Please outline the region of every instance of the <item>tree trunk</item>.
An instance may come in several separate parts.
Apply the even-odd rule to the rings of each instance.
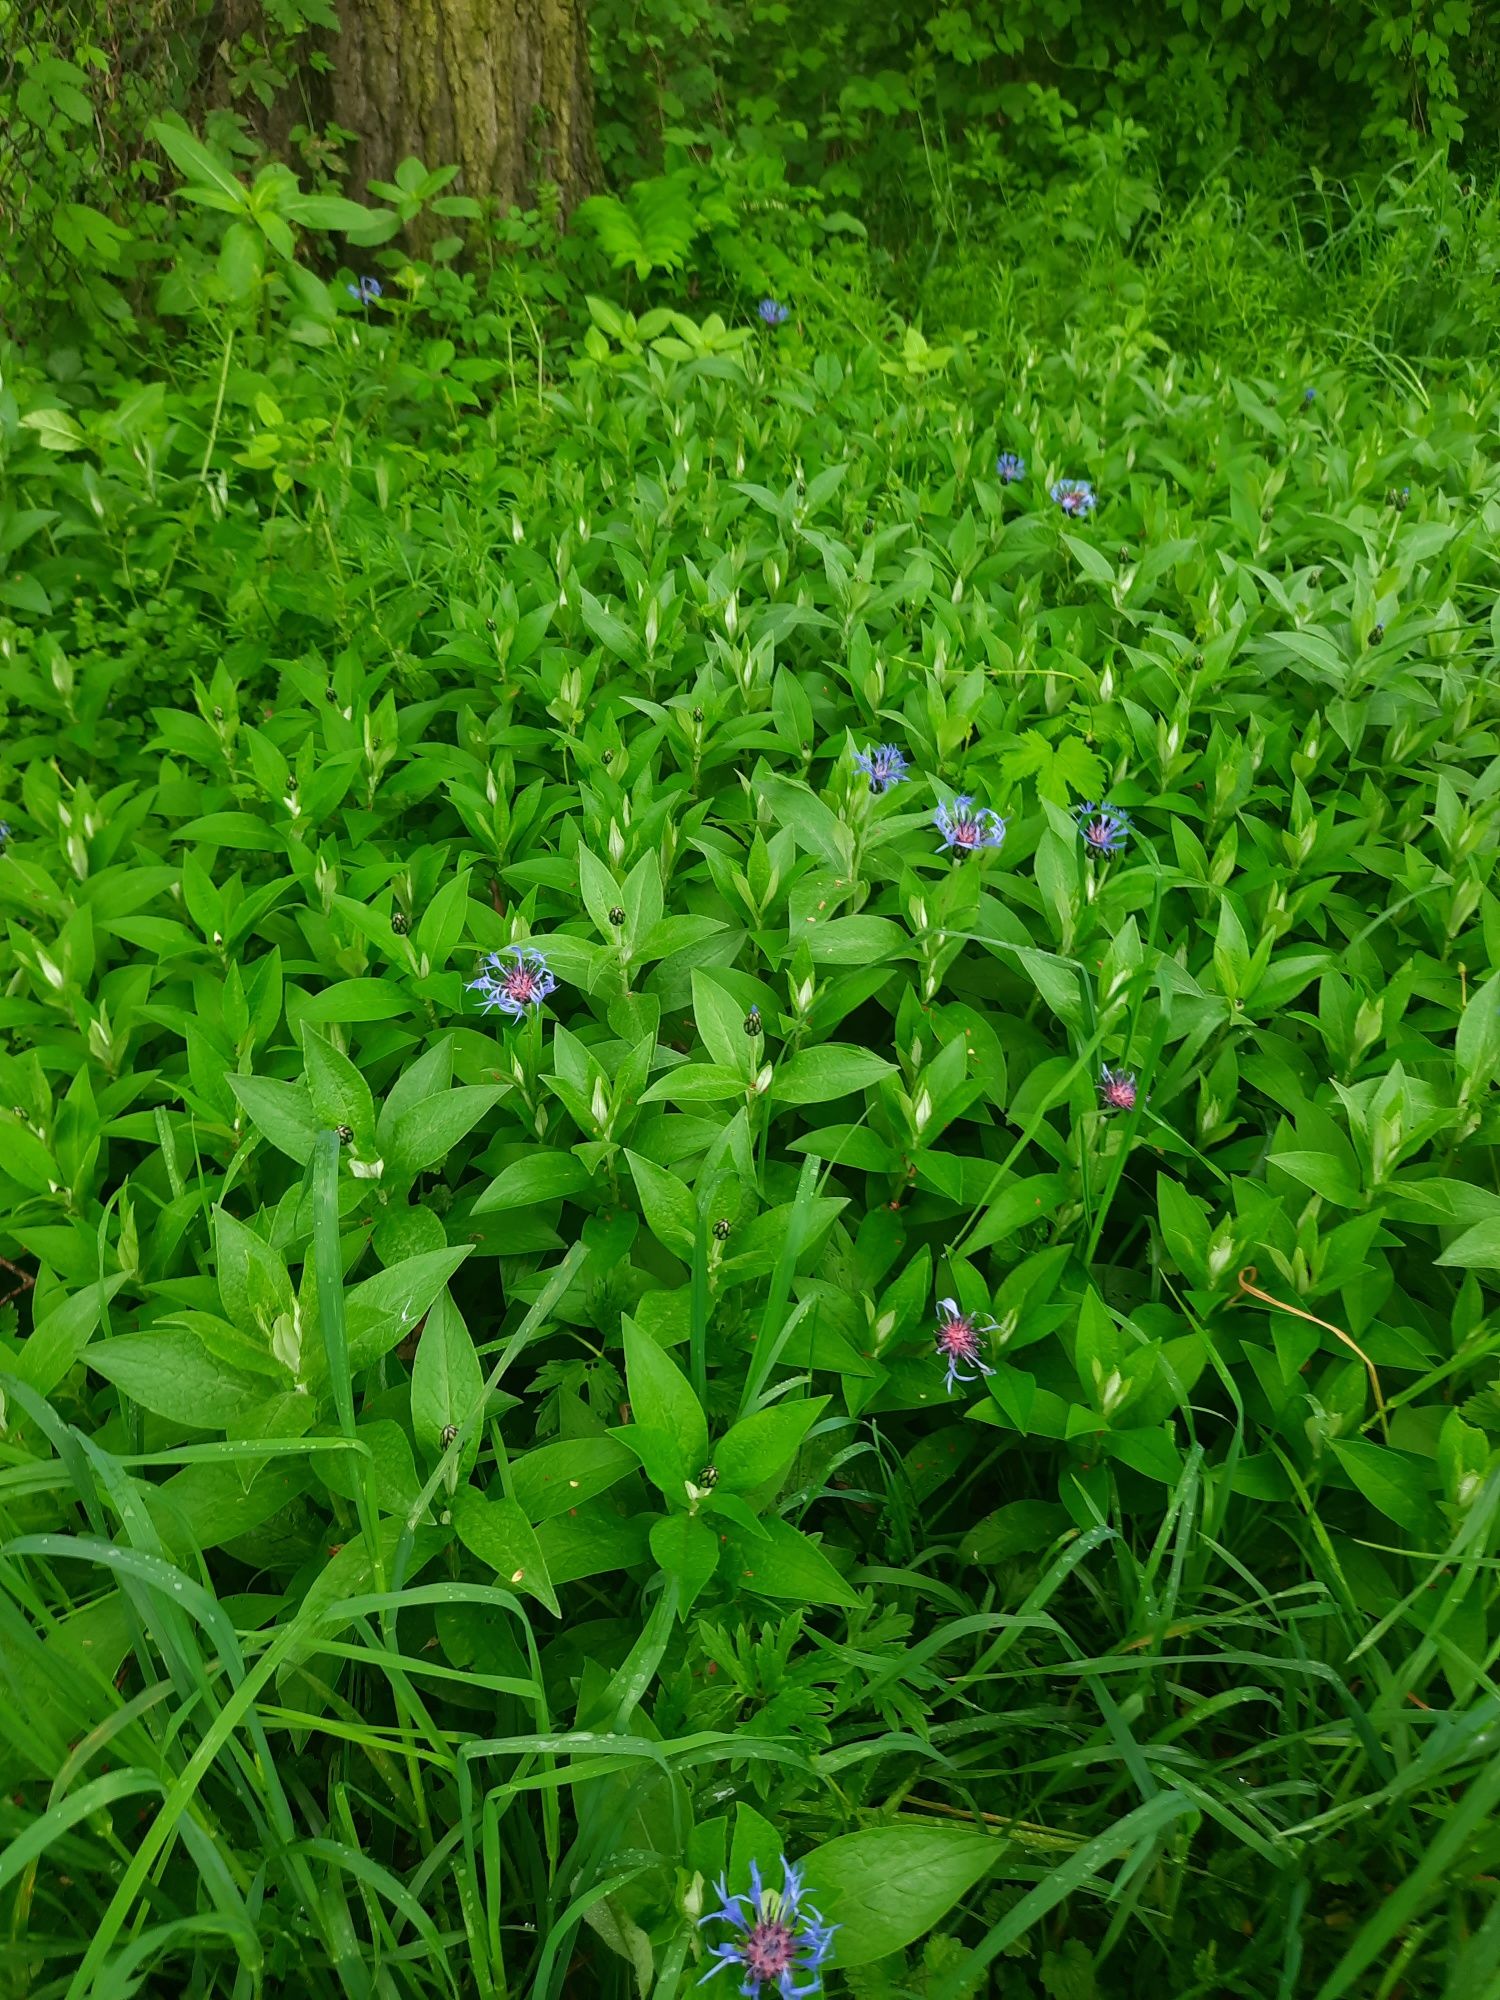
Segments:
[[[372,178],[390,180],[402,159],[416,155],[429,169],[457,163],[461,171],[453,191],[525,206],[541,184],[555,183],[568,209],[597,182],[588,45],[582,0],[337,0],[341,33],[330,46],[333,117],[356,135],[352,160],[356,189]]]

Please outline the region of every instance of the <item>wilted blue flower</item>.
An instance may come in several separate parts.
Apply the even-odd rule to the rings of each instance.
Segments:
[[[1074,517],[1084,517],[1090,515],[1097,507],[1097,496],[1091,483],[1085,480],[1066,479],[1055,482],[1050,489],[1050,497],[1067,514]]]
[[[528,1008],[537,1010],[556,988],[557,982],[540,951],[531,946],[511,945],[503,952],[487,954],[480,974],[467,984],[467,990],[479,992],[482,1011],[499,1010],[516,1022],[522,1020]]]
[[[1101,1066],[1097,1087],[1101,1109],[1107,1112],[1131,1111],[1136,1107],[1138,1092],[1138,1080],[1135,1074],[1123,1068],[1115,1069],[1106,1064]]]
[[[786,2000],[799,2000],[822,1992],[821,1967],[830,1950],[837,1925],[825,1925],[818,1911],[802,1904],[803,1884],[797,1868],[783,1855],[784,1883],[780,1891],[764,1887],[758,1866],[751,1862],[751,1896],[729,1896],[723,1877],[715,1887],[722,1904],[699,1919],[700,1924],[727,1923],[735,1933],[709,1948],[715,1962],[699,1984],[705,1983],[726,1966],[743,1974],[738,1992],[753,1999],[772,1991]]]
[[[976,808],[972,797],[961,795],[955,798],[951,809],[941,805],[935,810],[934,821],[943,838],[940,845],[960,856],[985,848],[998,848],[1005,838],[1006,824],[999,814],[987,807]]]
[[[939,1302],[936,1341],[938,1355],[947,1362],[946,1388],[950,1396],[956,1382],[971,1382],[995,1372],[982,1358],[983,1338],[997,1330],[994,1322],[986,1317],[982,1323],[976,1315],[963,1312],[955,1299],[947,1298]]]
[[[903,753],[896,745],[884,744],[870,749],[855,752],[855,763],[867,776],[871,792],[877,795],[904,781],[907,775],[907,762]]]
[[[1127,813],[1107,803],[1083,803],[1072,809],[1086,847],[1093,854],[1107,858],[1119,853],[1125,846],[1134,828]]]
[[[790,307],[768,297],[761,300],[757,309],[760,317],[767,326],[776,327],[784,323],[790,316]]]
[[[1014,452],[1006,451],[1001,453],[996,462],[996,472],[1002,482],[1008,484],[1023,479],[1026,469],[1025,460]]]
[[[359,278],[357,282],[346,283],[346,289],[349,294],[365,305],[382,298],[382,286],[375,277],[366,275]]]

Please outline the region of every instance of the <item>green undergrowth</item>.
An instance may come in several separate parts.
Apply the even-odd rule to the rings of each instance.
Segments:
[[[864,2000],[1126,1996],[1481,2000],[1500,1991],[1493,1545],[1500,1491],[1496,690],[1497,380],[1480,359],[1427,368],[1286,322],[1255,367],[1168,345],[1129,312],[1042,340],[1022,326],[923,334],[800,301],[782,326],[595,301],[583,336],[528,342],[509,282],[391,270],[368,305],[233,224],[174,269],[176,336],[9,355],[0,389],[0,907],[0,1674],[0,1968],[16,1995],[677,1996],[705,1973],[713,1881],[793,1858],[835,1935],[826,1988]],[[480,1007],[486,955],[539,951],[556,986],[516,1021]],[[955,860],[933,820],[963,795],[1005,822],[1004,842]],[[945,1299],[983,1327],[978,1366],[950,1386],[933,1340]],[[1132,824],[1120,852],[1091,854],[1076,809],[1107,798]],[[906,779],[876,794],[855,758],[886,742]],[[1101,1103],[1100,1066],[1136,1079],[1128,1106]],[[1049,493],[1086,479],[1098,505],[1069,516]]]

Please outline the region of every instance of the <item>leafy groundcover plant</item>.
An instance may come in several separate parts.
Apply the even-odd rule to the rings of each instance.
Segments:
[[[5,1981],[17,1994],[404,1995],[770,1995],[1481,1995],[1495,1991],[1495,1653],[1497,1138],[1496,388],[1480,366],[1445,384],[1240,379],[1118,341],[1064,351],[865,343],[750,305],[740,326],[594,302],[589,335],[534,381],[510,375],[503,322],[455,278],[323,281],[258,251],[255,311],[214,300],[158,367],[116,352],[6,381],[0,999],[0,1660]],[[170,284],[210,286],[186,244]]]

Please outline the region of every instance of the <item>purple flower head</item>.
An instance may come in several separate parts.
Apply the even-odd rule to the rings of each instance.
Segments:
[[[951,849],[959,858],[983,848],[998,848],[1005,838],[1006,824],[999,814],[987,807],[976,808],[971,796],[961,795],[955,798],[951,809],[940,805],[934,815],[934,821],[942,836],[941,849]]]
[[[732,1934],[709,1947],[714,1962],[699,1984],[704,1984],[726,1966],[742,1974],[739,1992],[751,2000],[772,1991],[784,2000],[805,2000],[822,1992],[821,1967],[830,1950],[837,1925],[825,1925],[818,1910],[803,1904],[803,1884],[797,1868],[783,1855],[784,1886],[778,1891],[764,1886],[758,1866],[751,1862],[751,1895],[729,1895],[723,1877],[715,1887],[722,1904],[699,1919],[700,1925],[720,1923],[730,1925]]]
[[[1315,402],[1317,393],[1315,387],[1310,386],[1305,389],[1303,399],[1304,405],[1310,405]]]
[[[760,318],[769,327],[781,326],[790,316],[790,308],[774,299],[767,297],[760,301],[757,309]]]
[[[382,286],[375,277],[366,275],[359,278],[357,282],[346,283],[346,290],[350,296],[367,305],[381,298],[382,294]]]
[[[947,1363],[946,1389],[950,1396],[956,1382],[972,1382],[995,1371],[982,1359],[984,1337],[996,1331],[995,1323],[986,1317],[982,1322],[974,1315],[963,1312],[955,1299],[940,1300],[935,1338],[938,1357]]]
[[[1025,460],[1014,452],[1006,451],[1001,453],[996,462],[996,472],[1003,483],[1010,484],[1025,477],[1026,465]]]
[[[1050,489],[1050,497],[1069,516],[1079,518],[1090,516],[1097,506],[1097,496],[1090,481],[1075,479],[1065,479],[1055,482]]]
[[[1085,846],[1091,854],[1104,858],[1113,857],[1125,847],[1134,829],[1127,813],[1107,803],[1082,803],[1073,809]]]
[[[907,775],[907,762],[903,753],[896,745],[884,744],[873,748],[855,752],[855,763],[868,778],[870,791],[877,795],[904,781]]]
[[[1134,1073],[1123,1068],[1113,1068],[1106,1064],[1101,1066],[1097,1086],[1100,1108],[1107,1113],[1133,1111],[1137,1103],[1138,1093],[1138,1079]]]
[[[537,1010],[556,988],[557,982],[540,951],[531,946],[511,945],[503,951],[486,955],[480,974],[466,988],[479,993],[482,1011],[498,1010],[514,1021],[522,1021],[528,1008]]]

